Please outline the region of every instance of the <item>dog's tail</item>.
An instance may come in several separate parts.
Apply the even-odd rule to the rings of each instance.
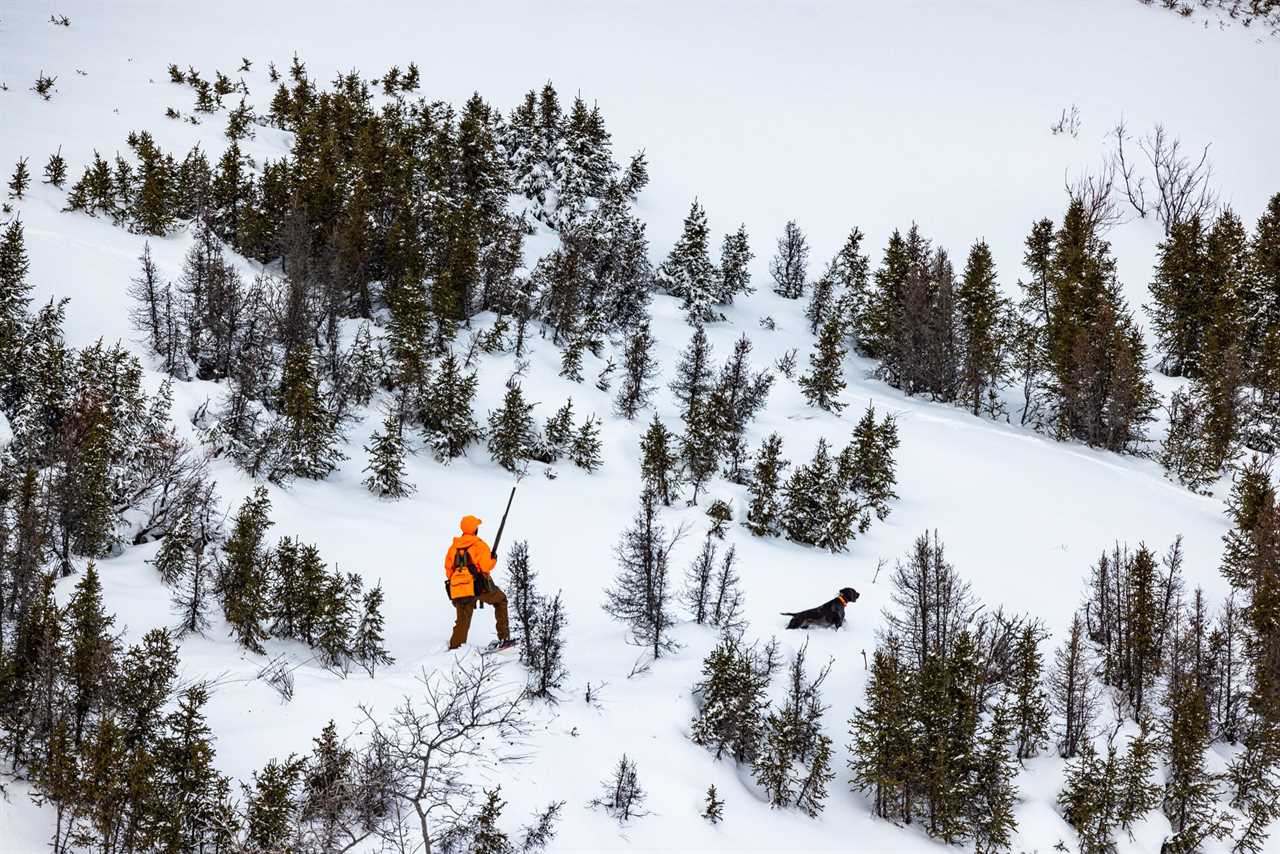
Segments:
[[[797,612],[780,612],[780,615],[787,616],[795,616],[799,613]]]

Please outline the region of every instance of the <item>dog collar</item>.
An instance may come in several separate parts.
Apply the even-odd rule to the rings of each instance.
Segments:
[[[836,598],[842,606],[847,606],[847,602],[844,597],[839,593]]]

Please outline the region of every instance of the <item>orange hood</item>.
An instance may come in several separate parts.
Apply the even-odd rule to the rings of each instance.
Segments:
[[[483,521],[472,515],[465,515],[460,522],[460,529],[464,535],[475,535]]]

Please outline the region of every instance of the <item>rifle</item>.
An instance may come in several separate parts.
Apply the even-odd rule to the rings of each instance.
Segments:
[[[499,545],[508,515],[515,495],[516,487],[512,486],[508,501],[492,546],[491,552],[496,559]]]

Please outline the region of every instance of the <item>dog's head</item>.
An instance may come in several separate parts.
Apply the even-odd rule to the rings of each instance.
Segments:
[[[846,604],[850,604],[856,602],[860,595],[857,591],[850,587],[840,588],[839,595],[845,599]]]

